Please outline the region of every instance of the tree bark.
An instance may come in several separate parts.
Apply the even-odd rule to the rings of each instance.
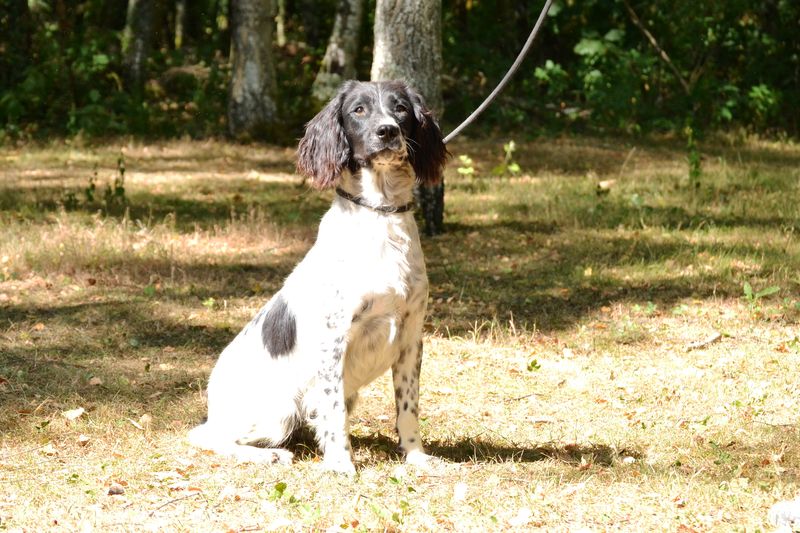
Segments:
[[[441,116],[443,109],[440,80],[442,64],[441,19],[441,0],[378,0],[375,15],[373,60],[371,74],[371,79],[375,81],[381,80],[402,79],[417,89],[437,116]]]
[[[339,0],[333,28],[321,66],[312,87],[312,95],[319,105],[327,102],[335,93],[343,81],[356,78],[356,61],[358,49],[360,29],[363,11],[363,0]]]
[[[155,0],[129,0],[128,7],[126,25],[123,35],[123,43],[124,63],[126,82],[129,90],[138,96],[141,92],[146,74],[146,64],[152,44],[155,14]]]
[[[406,81],[423,95],[429,108],[440,118],[444,110],[441,91],[442,52],[441,27],[441,0],[377,0],[375,18],[373,59],[371,77],[373,81],[397,79]],[[443,232],[444,194],[444,182],[440,179],[437,184],[418,188],[415,193],[421,206],[425,224],[425,231],[429,236]]]
[[[232,68],[227,113],[229,134],[238,138],[246,138],[264,135],[271,138],[271,128],[276,124],[277,110],[275,101],[276,87],[272,51],[273,28],[275,14],[273,0],[233,0],[231,7],[231,42]]]

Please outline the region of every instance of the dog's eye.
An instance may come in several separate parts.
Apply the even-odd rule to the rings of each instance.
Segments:
[[[397,104],[395,107],[395,113],[401,114],[399,113],[405,113],[407,110],[406,106],[405,106],[402,104]]]
[[[359,105],[353,111],[354,114],[358,116],[363,116],[365,112],[365,108],[364,107]]]

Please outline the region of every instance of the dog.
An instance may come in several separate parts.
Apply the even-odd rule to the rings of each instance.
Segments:
[[[428,281],[413,208],[414,183],[435,184],[441,177],[448,155],[438,123],[418,92],[402,82],[367,82],[347,81],[329,103],[307,125],[298,147],[297,170],[319,189],[335,188],[336,196],[320,224],[316,242],[273,297],[222,352],[211,373],[208,385],[208,414],[206,422],[190,431],[191,444],[245,461],[291,463],[292,453],[281,447],[303,423],[312,429],[323,456],[322,467],[328,471],[355,473],[349,440],[348,419],[360,389],[392,368],[399,447],[409,464],[422,464],[429,460],[419,435],[418,410],[423,326],[428,294]]]

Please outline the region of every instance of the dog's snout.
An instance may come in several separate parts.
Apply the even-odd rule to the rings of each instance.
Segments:
[[[375,132],[378,138],[382,140],[387,141],[392,139],[398,136],[400,132],[400,128],[396,125],[392,124],[382,124],[377,127]]]

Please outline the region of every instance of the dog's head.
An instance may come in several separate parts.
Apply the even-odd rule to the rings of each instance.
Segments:
[[[354,172],[363,167],[403,164],[407,160],[412,166],[419,181],[426,184],[434,183],[440,179],[447,153],[438,124],[419,93],[402,82],[365,82],[349,81],[344,83],[334,98],[306,126],[305,134],[298,146],[297,170],[309,177],[317,188],[325,188],[335,185],[344,169]]]

